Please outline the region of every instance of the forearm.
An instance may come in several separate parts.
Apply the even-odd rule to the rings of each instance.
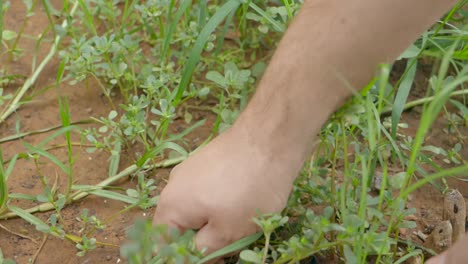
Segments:
[[[310,150],[316,134],[327,119],[353,92],[365,86],[372,78],[378,64],[392,61],[419,36],[419,34],[429,27],[457,2],[453,0],[355,0],[344,1],[334,0],[311,0],[305,2],[299,14],[283,38],[254,96],[234,127],[244,132],[246,138],[261,147],[272,148],[268,151],[276,152],[286,148],[295,149],[297,157],[286,159],[303,159]]]

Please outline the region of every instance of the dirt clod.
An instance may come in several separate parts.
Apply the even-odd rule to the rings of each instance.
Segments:
[[[453,242],[457,241],[465,234],[466,212],[466,207],[464,197],[458,190],[454,189],[448,192],[447,192],[444,198],[444,202],[443,219],[447,220],[451,223],[453,230]]]

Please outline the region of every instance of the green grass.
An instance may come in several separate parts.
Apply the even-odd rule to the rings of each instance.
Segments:
[[[63,2],[63,9],[59,10],[47,1],[42,1],[49,25],[44,25],[41,36],[29,36],[22,25],[20,32],[13,34],[3,23],[3,12],[0,12],[1,59],[7,62],[0,69],[0,125],[16,111],[51,87],[57,89],[61,125],[30,131],[17,131],[0,139],[0,143],[15,142],[24,146],[26,150],[6,157],[0,152],[0,220],[19,216],[42,232],[76,244],[78,256],[84,256],[98,245],[111,246],[96,240],[96,230],[104,229],[108,219],[100,220],[82,208],[80,237],[75,236],[78,230],[68,229],[61,215],[68,205],[91,195],[119,201],[126,206],[114,215],[128,214],[130,210],[153,210],[158,198],[151,195],[157,187],[153,179],[147,179],[145,171],[175,166],[190,155],[186,139],[196,128],[206,125],[205,120],[193,121],[193,109],[202,109],[217,119],[202,145],[232,124],[248,100],[275,45],[300,6],[299,1],[173,1],[139,1],[79,0]],[[190,263],[203,263],[227,253],[242,250],[240,256],[242,263],[297,263],[314,255],[332,254],[345,263],[366,263],[371,259],[381,263],[401,263],[410,257],[427,255],[433,252],[410,242],[403,244],[398,240],[400,228],[414,228],[415,223],[404,218],[415,213],[414,209],[405,207],[408,197],[421,186],[431,184],[442,193],[448,189],[445,178],[466,176],[468,165],[455,148],[434,152],[440,146],[427,146],[425,140],[436,118],[444,118],[448,125],[446,133],[459,139],[463,148],[466,138],[456,131],[467,127],[468,66],[466,62],[468,29],[465,25],[468,14],[460,9],[467,1],[462,1],[440,21],[423,35],[402,56],[406,63],[404,72],[396,72],[393,65],[382,65],[374,79],[361,93],[356,95],[324,125],[316,153],[305,165],[296,182],[287,207],[282,214],[265,216],[255,220],[264,232],[253,235],[205,257],[194,249],[193,232],[174,234],[171,242],[164,245],[156,244],[156,249],[164,249],[165,255],[154,256],[154,242],[169,231],[160,226],[153,227],[149,222],[137,222],[128,233],[131,243],[121,247],[121,254],[131,263],[177,263],[185,258]],[[72,122],[69,100],[60,95],[65,83],[84,89],[91,79],[96,82],[111,107],[107,115]],[[89,183],[75,184],[78,146],[90,152],[105,152],[109,155],[108,178],[95,185]],[[42,194],[10,193],[8,179],[20,158],[34,164],[41,178]],[[35,39],[34,58],[41,46],[49,44],[49,52],[37,67],[31,62],[32,71],[19,86],[21,78],[9,72],[16,59],[22,56],[17,45],[26,37]],[[413,101],[408,100],[422,59],[431,60],[434,65],[426,95]],[[402,118],[404,111],[416,106],[424,108],[414,139],[406,135]],[[61,59],[53,85],[30,92],[36,81],[53,58]],[[42,175],[43,160],[54,165],[68,177],[65,190],[58,190],[53,182],[54,175]],[[53,139],[65,140],[66,158],[52,155]],[[135,177],[135,186],[121,191],[112,187],[118,180]],[[177,135],[170,129],[177,117],[185,120],[188,127]],[[43,133],[49,134],[40,144],[32,145],[22,141],[26,137]],[[382,185],[377,195],[369,195],[373,180],[378,174],[382,174]],[[38,1],[25,1],[29,6],[28,15],[39,15]],[[36,201],[36,207],[19,208],[14,199]],[[450,163],[447,170],[435,162],[435,158],[445,158]],[[122,155],[128,153],[129,165],[122,169]],[[39,212],[50,212],[46,221],[34,215]],[[390,81],[391,71],[398,74],[398,79]],[[77,135],[83,138],[78,144],[71,139]],[[312,211],[311,206],[321,206],[323,211]],[[214,106],[207,104],[207,99],[219,102]],[[0,10],[7,6],[6,1],[0,1]],[[237,36],[229,40],[224,38],[230,34]],[[428,173],[428,165],[436,172]],[[123,98],[117,102],[115,94]]]

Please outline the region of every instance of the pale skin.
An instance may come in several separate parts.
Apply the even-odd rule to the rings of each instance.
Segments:
[[[154,219],[155,224],[165,224],[183,231],[189,229],[198,230],[196,241],[198,248],[212,252],[257,231],[257,227],[251,219],[261,213],[277,213],[284,209],[294,181],[304,161],[313,149],[317,134],[330,115],[355,91],[365,86],[373,76],[380,63],[391,62],[420,35],[455,4],[456,0],[306,0],[301,10],[285,34],[251,101],[231,129],[216,138],[173,170],[168,183],[161,195]],[[461,263],[454,260],[468,250],[451,250],[435,259],[431,263]],[[461,242],[453,248],[468,244]]]

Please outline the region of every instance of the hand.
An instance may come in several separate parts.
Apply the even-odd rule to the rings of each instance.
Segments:
[[[454,244],[454,245],[445,252],[433,258],[429,259],[426,263],[427,264],[451,264],[466,263],[468,258],[468,253],[467,249],[468,243],[468,236],[465,236]]]
[[[269,153],[268,147],[260,147],[254,142],[249,142],[248,137],[233,129],[221,135],[178,166],[174,168],[170,176],[168,184],[161,194],[154,218],[154,224],[165,224],[183,231],[189,229],[199,230],[196,236],[196,244],[199,249],[207,249],[206,254],[213,252],[257,231],[257,226],[253,223],[252,218],[258,216],[257,212],[266,213],[280,212],[285,206],[291,189],[293,180],[301,166],[302,161],[281,160],[280,156],[293,157],[293,155]]]

